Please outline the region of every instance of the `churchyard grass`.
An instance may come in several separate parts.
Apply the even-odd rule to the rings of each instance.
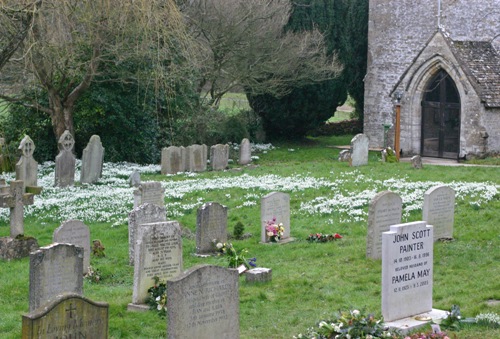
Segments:
[[[245,240],[230,240],[237,250],[247,248],[249,257],[257,257],[258,266],[272,268],[273,281],[262,284],[246,284],[244,277],[240,277],[240,330],[242,338],[290,338],[340,309],[362,308],[381,316],[381,261],[365,259],[368,202],[378,191],[393,190],[403,197],[403,222],[419,220],[424,192],[438,183],[449,185],[457,191],[455,214],[454,241],[435,243],[433,307],[448,310],[454,304],[459,305],[464,317],[473,317],[480,313],[493,312],[500,313],[500,305],[487,306],[488,299],[500,300],[500,259],[498,225],[500,218],[500,177],[498,168],[425,166],[422,170],[414,170],[409,163],[383,164],[376,153],[370,153],[368,166],[353,168],[336,160],[340,150],[332,145],[348,145],[352,136],[324,138],[311,138],[303,142],[280,144],[277,148],[258,153],[257,167],[249,167],[238,171],[210,172],[161,176],[159,166],[139,167],[143,181],[161,181],[166,189],[165,200],[168,218],[177,220],[194,235],[196,228],[196,209],[206,202],[215,201],[228,207],[228,232],[232,233],[234,225],[240,220],[253,236]],[[91,266],[100,273],[101,281],[97,283],[84,280],[84,295],[93,300],[110,303],[109,338],[165,338],[167,322],[153,312],[137,313],[125,311],[132,299],[133,267],[128,265],[128,241],[127,214],[132,208],[132,188],[128,187],[127,178],[134,168],[126,164],[105,164],[103,179],[96,185],[77,186],[70,189],[53,188],[53,165],[45,164],[40,171],[43,176],[38,182],[45,187],[44,191],[26,211],[25,233],[37,238],[40,246],[51,244],[53,230],[68,218],[80,219],[90,227],[92,239],[100,239],[105,248],[105,258],[91,258]],[[0,332],[3,338],[19,338],[21,331],[21,314],[28,312],[29,259],[0,262]],[[281,191],[291,194],[291,235],[297,241],[281,245],[260,245],[260,198],[271,191]],[[196,239],[192,236],[183,238],[184,269],[200,264],[227,265],[224,257],[201,258],[194,256]],[[500,329],[467,327],[456,333],[458,338],[500,338]],[[308,243],[306,239],[311,232],[338,233],[344,237],[332,243]],[[0,209],[0,237],[9,235],[8,210]],[[231,168],[239,167],[233,162]]]

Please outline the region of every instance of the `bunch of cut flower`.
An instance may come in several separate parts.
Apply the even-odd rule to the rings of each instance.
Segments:
[[[332,234],[313,233],[309,235],[306,240],[310,242],[327,242],[334,241],[338,239],[341,239],[342,237],[339,233]]]
[[[238,252],[231,243],[223,243],[214,241],[215,245],[218,255],[223,256],[227,258],[229,268],[237,268],[243,264],[248,270],[252,267],[256,267],[256,257],[251,258],[246,260],[245,254],[249,252],[245,248]]]
[[[149,306],[150,310],[157,310],[159,317],[166,317],[167,303],[166,284],[162,281],[161,284],[158,276],[153,277],[154,285],[148,289],[148,295],[145,302]]]
[[[274,218],[271,220],[266,221],[266,225],[265,230],[266,230],[266,234],[271,242],[279,242],[285,231],[285,229],[283,223],[276,224],[276,217],[272,217]]]

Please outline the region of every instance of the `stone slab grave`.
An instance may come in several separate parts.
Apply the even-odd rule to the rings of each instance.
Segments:
[[[75,169],[76,159],[73,153],[73,150],[75,142],[73,137],[70,132],[66,130],[59,139],[58,143],[59,153],[56,157],[55,162],[55,186],[60,187],[74,186]]]
[[[80,183],[87,183],[92,184],[98,181],[102,176],[103,163],[104,157],[104,153],[105,149],[102,145],[100,137],[96,135],[92,135],[86,147],[83,151],[82,156]]]
[[[186,150],[186,163],[187,165],[186,170],[190,172],[201,172],[206,171],[207,168],[208,150],[206,145],[199,145],[195,144],[187,147]]]
[[[213,171],[220,171],[224,170],[228,167],[229,159],[229,145],[225,144],[217,144],[210,147],[210,163]]]
[[[397,328],[405,333],[416,327],[424,325],[431,320],[436,320],[446,316],[448,312],[432,309],[433,276],[433,226],[429,225],[424,221],[418,221],[391,226],[389,231],[382,234],[382,313],[386,325],[392,328]]]
[[[431,188],[424,193],[424,199],[422,213],[422,219],[434,226],[434,241],[441,239],[451,239],[453,237],[455,202],[455,192],[452,188],[442,185]]]
[[[281,244],[295,240],[290,237],[290,197],[288,194],[280,192],[272,192],[261,198],[261,219],[262,223],[261,234],[261,243],[269,243],[269,239],[266,234],[266,223],[276,217],[276,223],[283,223],[284,229],[284,233],[280,241]]]
[[[143,224],[138,230],[135,249],[134,280],[132,303],[128,305],[128,310],[135,311],[146,311],[150,308],[145,303],[148,294],[148,289],[154,285],[154,278],[157,277],[160,282],[165,282],[170,278],[178,276],[182,271],[183,261],[181,231],[179,223],[175,221],[160,222],[147,224]]]
[[[16,180],[23,181],[24,186],[23,188],[23,192],[34,193],[40,193],[42,188],[37,186],[38,166],[38,162],[35,161],[33,157],[33,153],[35,149],[35,144],[29,136],[25,135],[25,137],[21,141],[18,150],[21,154],[20,158],[15,167],[16,173]]]
[[[65,292],[75,293],[81,295],[83,294],[83,259],[84,255],[83,248],[68,244],[62,244],[56,243],[42,248],[30,254],[30,264],[29,305],[29,310],[32,312],[58,295]]]
[[[185,148],[182,146],[179,147],[175,146],[171,146],[162,149],[161,154],[161,174],[165,175],[166,174],[175,174],[186,171],[186,161],[185,157],[186,155]]]
[[[64,293],[59,295],[49,302],[38,309],[28,314],[22,316],[22,339],[49,338],[81,338],[104,339],[108,338],[108,333],[109,305],[106,303],[92,301],[77,294],[69,293]]]
[[[90,264],[90,231],[88,226],[81,221],[77,220],[67,220],[62,223],[53,233],[53,243],[66,243],[75,245],[83,248],[84,252],[83,263],[83,274],[88,273]]]
[[[200,207],[197,212],[196,244],[196,255],[208,255],[214,253],[214,241],[223,243],[227,241],[227,207],[215,202],[209,202]]]
[[[351,158],[350,165],[355,167],[369,164],[368,163],[369,145],[369,138],[365,135],[360,133],[355,136],[351,141],[351,148],[350,146]]]
[[[236,339],[240,337],[239,328],[239,275],[236,269],[229,269],[219,266],[206,265],[193,267],[183,274],[167,281],[167,339],[182,338],[219,338]]]
[[[165,206],[159,206],[154,204],[146,203],[135,208],[129,213],[128,220],[129,248],[129,264],[134,266],[135,257],[134,253],[136,240],[136,235],[140,227],[144,224],[166,221],[166,210]]]
[[[164,199],[164,189],[161,185],[161,182],[144,182],[133,192],[134,196],[134,208],[135,208],[146,203],[151,203],[160,206],[165,206]]]
[[[247,165],[251,163],[251,145],[249,139],[246,138],[242,139],[242,140],[240,144],[239,155],[239,159],[238,163],[241,165]]]
[[[268,268],[258,267],[245,271],[246,282],[249,283],[253,283],[268,282],[272,280],[272,269]]]
[[[366,257],[373,259],[381,259],[382,255],[382,233],[389,231],[390,225],[400,224],[402,215],[402,198],[397,194],[389,191],[385,191],[379,193],[373,197],[369,205],[368,216],[368,226],[366,242]]]

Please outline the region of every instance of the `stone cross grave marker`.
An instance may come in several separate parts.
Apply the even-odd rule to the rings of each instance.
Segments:
[[[210,151],[210,161],[212,168],[212,170],[217,171],[221,171],[227,168],[228,167],[229,155],[229,146],[226,144],[219,144],[211,146]]]
[[[77,220],[67,220],[60,225],[53,233],[53,243],[66,243],[75,245],[83,248],[84,252],[83,263],[83,273],[85,274],[88,272],[90,264],[90,231],[88,226],[81,221]]]
[[[442,238],[453,238],[454,219],[455,201],[455,192],[452,188],[442,185],[444,186],[436,186],[428,190],[424,194],[424,199],[422,213],[422,219],[426,221],[429,224],[434,226],[434,240],[436,241]]]
[[[283,223],[284,228],[285,230],[283,235],[282,240],[290,238],[290,197],[288,194],[280,192],[273,192],[268,194],[261,199],[261,220],[262,224],[261,233],[261,243],[269,242],[266,232],[266,228],[267,222],[276,217],[276,223]]]
[[[187,147],[186,151],[187,157],[187,170],[191,172],[201,172],[206,171],[207,167],[207,161],[208,157],[207,152],[207,146],[203,144],[204,145],[199,145],[195,144]]]
[[[68,244],[62,244],[56,243],[42,248],[30,254],[30,273],[29,296],[29,308],[31,312],[43,305],[59,294],[66,292],[78,293],[80,296],[83,292],[83,262],[84,252],[83,248]]]
[[[33,157],[33,153],[35,149],[34,143],[30,137],[26,135],[22,140],[19,145],[18,149],[21,153],[21,156],[15,167],[16,167],[16,180],[23,181],[24,186],[23,188],[23,192],[26,191],[25,187],[30,187],[37,188],[38,161],[37,163]]]
[[[197,214],[196,243],[196,254],[209,254],[214,252],[214,240],[223,243],[227,241],[227,207],[215,202],[211,202],[205,204],[198,209]]]
[[[161,185],[161,182],[142,182],[138,188],[134,192],[134,208],[135,208],[143,204],[148,203],[154,204],[160,206],[164,206],[164,190]]]
[[[389,231],[389,226],[401,223],[402,213],[402,198],[397,194],[389,191],[385,191],[377,194],[370,202],[368,214],[368,227],[366,243],[366,254],[367,258],[376,259],[381,259],[382,255],[382,233]]]
[[[60,187],[74,186],[75,167],[76,159],[73,153],[73,149],[75,142],[73,137],[67,129],[60,137],[58,142],[58,146],[60,151],[56,157],[55,164],[56,162],[55,171],[55,186]]]
[[[242,165],[246,165],[251,163],[251,146],[250,142],[247,138],[243,138],[241,142],[239,152],[239,164]]]
[[[193,267],[182,275],[167,281],[167,338],[171,339],[178,338],[226,338],[236,339],[240,337],[239,328],[239,275],[237,270],[218,266],[206,265]]]
[[[16,236],[24,234],[24,206],[28,205],[32,205],[34,202],[34,194],[30,193],[24,193],[24,186],[23,181],[10,181],[10,189],[8,194],[0,194],[0,207],[5,208],[10,208],[10,237],[15,238]]]
[[[22,316],[22,339],[49,338],[81,338],[104,339],[108,338],[108,312],[109,306],[107,303],[95,302],[76,294],[70,293],[63,293],[52,300],[42,308]]]
[[[181,231],[178,221],[166,221],[157,223],[143,224],[138,230],[135,251],[134,278],[134,286],[133,291],[132,304],[129,304],[129,309],[137,309],[133,306],[144,304],[148,295],[147,290],[154,285],[154,277],[158,277],[160,282],[165,282],[169,279],[177,276],[182,273],[183,261]]]
[[[161,156],[161,174],[176,174],[180,172],[184,172],[186,170],[185,165],[186,161],[185,159],[186,153],[184,147],[170,146],[162,149]]]
[[[355,167],[368,164],[369,140],[367,136],[363,134],[357,134],[351,141],[351,149],[350,147],[351,155],[351,165]]]
[[[140,227],[144,224],[166,221],[166,208],[163,206],[159,206],[154,204],[146,203],[135,208],[129,213],[128,220],[129,242],[129,264],[134,266],[135,257],[134,253],[136,241],[136,235]]]
[[[102,145],[100,137],[96,135],[92,135],[89,142],[87,146],[83,151],[82,158],[81,171],[81,175],[80,182],[92,184],[98,181],[98,179],[102,177],[103,162],[104,158],[104,153],[105,149]]]
[[[382,234],[382,314],[385,321],[392,321],[432,311],[433,265],[433,226],[429,225],[424,221],[419,221],[402,224],[392,225],[389,231]]]

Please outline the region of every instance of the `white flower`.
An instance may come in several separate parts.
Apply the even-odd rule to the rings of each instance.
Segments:
[[[221,249],[223,246],[223,244],[219,242],[219,243],[216,244],[217,249]]]
[[[358,310],[353,310],[352,313],[355,317],[356,316],[360,314],[360,311]]]
[[[161,296],[159,296],[154,300],[159,301],[161,300]]]
[[[373,336],[372,335],[368,335],[367,334],[366,339],[373,339]]]
[[[327,323],[323,321],[322,320],[319,324],[320,329],[321,328],[327,325]]]
[[[163,308],[162,307],[159,303],[157,306],[157,310],[159,311]]]
[[[268,234],[266,235],[270,236],[273,236],[274,234],[274,233],[270,231],[266,233]]]

